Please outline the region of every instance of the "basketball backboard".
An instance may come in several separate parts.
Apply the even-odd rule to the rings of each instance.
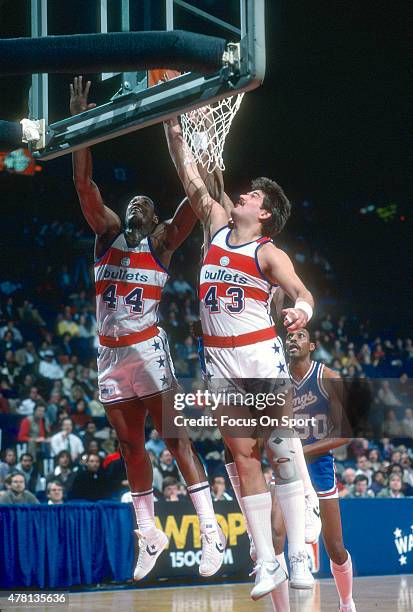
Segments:
[[[265,33],[264,0],[161,0],[95,0],[86,4],[88,13],[86,23],[96,22],[96,30],[90,29],[90,33],[167,31],[178,30],[222,38],[227,42],[220,69],[214,75],[188,72],[168,82],[149,86],[146,71],[119,73],[102,73],[96,76],[100,82],[106,81],[105,88],[113,80],[113,93],[108,101],[82,114],[49,123],[48,118],[51,113],[48,78],[47,74],[33,74],[30,101],[30,119],[44,120],[46,127],[42,143],[31,147],[33,156],[40,159],[51,159],[83,147],[95,144],[162,121],[196,107],[216,101],[235,93],[254,89],[262,83],[265,73]],[[32,37],[57,33],[49,30],[52,6],[48,6],[48,0],[31,0]]]

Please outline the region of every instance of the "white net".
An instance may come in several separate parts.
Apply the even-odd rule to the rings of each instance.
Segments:
[[[214,104],[198,108],[181,115],[181,122],[185,153],[185,164],[194,163],[200,164],[210,173],[214,172],[215,168],[225,170],[223,159],[223,152],[225,141],[233,120],[241,104],[244,92],[221,100]]]

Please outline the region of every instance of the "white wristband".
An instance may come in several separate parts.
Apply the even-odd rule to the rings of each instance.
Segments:
[[[310,304],[305,301],[301,299],[297,299],[295,303],[294,308],[298,308],[305,312],[307,315],[307,322],[309,322],[313,314],[313,309]]]

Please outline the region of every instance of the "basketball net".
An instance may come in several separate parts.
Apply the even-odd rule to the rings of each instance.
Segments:
[[[225,165],[223,159],[223,152],[225,141],[230,129],[233,120],[240,107],[244,94],[244,92],[236,95],[223,99],[212,105],[207,105],[181,115],[181,124],[184,143],[185,159],[185,165],[193,163],[200,164],[206,169],[208,173],[213,173],[215,169],[225,170]]]

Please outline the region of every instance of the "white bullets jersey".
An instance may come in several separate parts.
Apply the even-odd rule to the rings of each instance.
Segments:
[[[264,237],[246,244],[234,247],[229,244],[229,239],[231,231],[228,227],[224,227],[215,234],[203,263],[200,276],[200,316],[204,333],[213,336],[236,336],[242,334],[264,329],[274,325],[270,312],[270,305],[277,287],[271,284],[263,275],[259,267],[257,255],[258,249],[267,242],[271,242],[270,238]]]
[[[115,240],[103,256],[95,262],[94,270],[95,274],[98,333],[103,336],[118,337],[141,331],[159,322],[157,314],[162,290],[168,278],[168,272],[158,260],[152,246],[150,237],[145,238],[135,247],[129,247],[123,232]]]

